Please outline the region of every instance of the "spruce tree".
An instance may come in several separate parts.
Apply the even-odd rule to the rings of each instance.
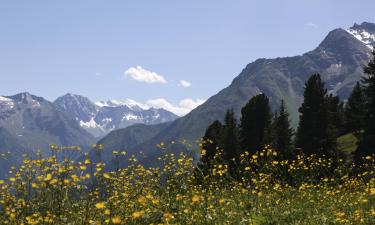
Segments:
[[[329,124],[331,129],[330,131],[335,133],[331,134],[334,136],[340,136],[344,134],[345,133],[344,124],[344,116],[345,118],[344,109],[344,105],[341,101],[339,97],[340,96],[334,96],[331,94],[327,96],[327,100],[329,115]]]
[[[205,173],[210,169],[212,165],[211,165],[214,159],[215,154],[217,154],[220,148],[221,150],[222,148],[223,136],[223,130],[224,130],[223,126],[220,122],[216,120],[208,127],[203,138],[203,143],[202,148],[205,152],[206,153],[202,154],[201,160],[200,167],[204,172]]]
[[[363,129],[364,125],[364,121],[366,113],[366,99],[365,94],[362,87],[359,82],[357,82],[351,93],[345,106],[345,132],[348,133],[353,133],[358,137],[359,137],[361,132]]]
[[[229,164],[230,170],[231,175],[235,177],[237,173],[237,168],[239,156],[240,152],[239,133],[237,125],[237,122],[235,118],[233,110],[228,110],[225,116],[224,133],[223,131],[224,136],[223,141],[223,157],[225,161]]]
[[[290,159],[294,158],[295,154],[294,148],[292,140],[294,133],[294,131],[290,124],[289,114],[286,108],[284,100],[282,100],[278,111],[276,114],[274,121],[273,129],[274,135],[274,146],[279,152],[281,159]]]
[[[367,99],[366,106],[366,114],[364,124],[364,129],[363,136],[360,142],[359,147],[356,152],[356,158],[359,159],[363,156],[372,155],[370,154],[375,154],[375,47],[372,53],[373,58],[364,69],[364,72],[368,75],[365,79],[364,82],[366,86],[365,91]]]
[[[265,144],[269,144],[271,141],[271,120],[272,116],[268,98],[265,94],[259,94],[250,99],[248,103],[242,108],[241,113],[242,114],[241,119],[240,129],[241,137],[241,145],[243,150],[247,150],[253,152],[259,151],[263,148]]]
[[[326,90],[319,74],[313,74],[305,84],[304,93],[304,101],[302,105],[299,109],[300,115],[300,119],[296,137],[296,147],[301,149],[305,154],[310,155],[312,154],[323,155],[330,157],[335,157],[337,153],[336,133],[332,131],[334,128],[330,120],[331,116],[330,117],[329,105],[327,95],[327,90]]]

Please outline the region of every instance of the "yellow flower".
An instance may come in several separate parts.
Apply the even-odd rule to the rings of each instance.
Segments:
[[[80,168],[82,170],[86,170],[88,168],[84,165],[81,165]]]
[[[143,205],[147,204],[146,203],[146,198],[142,196],[138,199],[138,202]]]
[[[192,203],[194,203],[194,204],[199,202],[201,199],[201,197],[197,195],[194,195],[192,198]]]
[[[52,178],[52,174],[48,173],[50,174],[47,174],[44,180],[46,181],[50,181]]]
[[[205,156],[207,152],[205,152],[207,151],[203,149],[201,153],[202,156]]]
[[[3,184],[4,184],[4,180],[0,180],[0,185]]]
[[[168,212],[167,212],[163,214],[163,216],[166,221],[170,221],[170,220],[174,219],[174,218],[173,214],[172,214]]]
[[[370,188],[370,195],[375,195],[375,188]]]
[[[111,219],[111,220],[113,224],[120,224],[121,222],[121,218],[118,216],[116,216]]]
[[[144,211],[143,210],[141,211],[137,211],[132,213],[132,217],[133,219],[137,219],[143,216],[144,215]]]
[[[103,202],[98,202],[100,203],[96,203],[95,206],[97,209],[104,209],[105,207],[105,203]]]
[[[110,177],[108,173],[104,173],[103,176],[104,178],[109,179]]]

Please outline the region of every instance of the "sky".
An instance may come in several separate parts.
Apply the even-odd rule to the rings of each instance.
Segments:
[[[246,65],[259,58],[269,58],[299,55],[317,47],[329,31],[339,27],[348,28],[355,23],[375,22],[374,12],[375,0],[234,0],[191,0],[187,1],[165,0],[139,0],[135,1],[113,0],[109,1],[95,0],[67,0],[61,1],[39,0],[28,1],[17,0],[11,1],[1,0],[0,5],[0,94],[5,96],[27,91],[52,101],[67,93],[83,95],[94,101],[113,99],[119,100],[129,98],[156,107],[162,107],[184,114],[230,84]]]

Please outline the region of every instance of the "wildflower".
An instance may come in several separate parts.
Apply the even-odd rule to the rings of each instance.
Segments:
[[[192,203],[194,203],[194,204],[199,202],[201,199],[201,197],[197,195],[194,195],[192,198]]]
[[[143,216],[144,215],[144,211],[143,210],[141,211],[137,211],[132,213],[132,217],[133,219],[137,219]]]
[[[88,168],[84,165],[82,165],[81,164],[80,169],[84,171],[85,170]]]
[[[119,216],[116,216],[112,218],[111,221],[113,224],[120,224],[122,220],[121,219]]]
[[[52,178],[52,174],[48,173],[50,174],[47,174],[44,180],[46,181],[50,181]]]
[[[163,216],[166,221],[170,221],[170,220],[174,219],[174,218],[173,214],[172,214],[168,212],[167,212],[163,214]]]
[[[105,203],[103,202],[98,202],[100,203],[96,203],[95,206],[97,209],[104,209],[105,207]]]
[[[109,179],[110,177],[111,176],[107,173],[104,173],[103,176],[104,178]]]

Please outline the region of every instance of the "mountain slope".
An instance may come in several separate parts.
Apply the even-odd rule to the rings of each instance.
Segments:
[[[185,116],[176,120],[154,137],[135,148],[140,149],[148,149],[148,153],[152,155],[156,145],[162,141],[166,143],[183,139],[194,141],[200,138],[209,124],[216,120],[222,120],[227,109],[233,108],[238,118],[240,117],[240,110],[250,98],[259,93],[265,93],[270,99],[270,103],[273,109],[277,108],[281,99],[284,99],[291,114],[294,125],[296,125],[298,120],[298,110],[303,98],[303,88],[305,82],[312,73],[320,73],[326,84],[329,92],[338,95],[345,100],[349,95],[354,84],[361,79],[364,75],[362,67],[369,61],[371,49],[366,41],[361,40],[354,36],[352,31],[356,30],[363,33],[363,29],[372,36],[375,32],[367,27],[370,27],[368,23],[351,27],[351,32],[343,29],[336,29],[330,32],[317,48],[300,56],[269,59],[259,59],[247,65],[237,77],[233,80],[232,84],[209,99],[204,103]]]
[[[175,120],[178,116],[168,111],[161,109],[149,108],[141,104],[129,99],[122,101],[108,100],[110,101],[103,101],[96,103],[91,102],[88,98],[79,95],[67,94],[56,99],[54,103],[56,105],[63,111],[73,116],[83,129],[89,132],[96,137],[101,137],[116,129],[125,128],[134,124],[139,124],[137,123],[152,125]]]
[[[40,97],[35,96],[28,93],[20,93],[20,94],[0,98],[0,127],[3,131],[0,135],[0,149],[12,152],[18,150],[25,152],[32,153],[39,149],[45,152],[49,150],[49,144],[89,146],[95,141],[94,137],[80,127],[73,118],[56,108],[54,104]]]

